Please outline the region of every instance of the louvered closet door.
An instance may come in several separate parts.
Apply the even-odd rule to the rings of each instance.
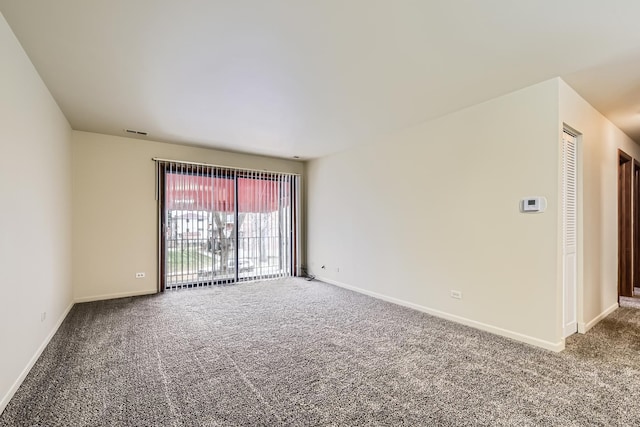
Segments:
[[[563,277],[564,299],[563,303],[564,309],[564,338],[577,332],[577,310],[576,306],[577,296],[577,141],[576,137],[564,131],[563,135],[562,148],[562,186],[563,246]]]

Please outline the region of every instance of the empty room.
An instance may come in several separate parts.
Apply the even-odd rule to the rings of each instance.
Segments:
[[[0,426],[630,426],[640,419],[640,189],[640,3],[630,0],[488,1],[100,0],[0,0],[0,261]]]

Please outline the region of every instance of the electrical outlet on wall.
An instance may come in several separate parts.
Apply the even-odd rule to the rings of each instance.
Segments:
[[[458,299],[462,299],[462,292],[460,291],[455,290],[451,290],[450,293],[451,298]]]
[[[138,272],[138,274],[137,272],[135,276],[136,278],[137,279],[143,278],[145,277],[145,273],[143,272]]]
[[[41,317],[40,318],[41,322],[44,322],[46,319],[46,315],[47,315],[46,311],[41,313]]]

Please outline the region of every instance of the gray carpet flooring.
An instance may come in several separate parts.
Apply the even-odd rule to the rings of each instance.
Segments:
[[[569,338],[566,352],[555,354],[319,282],[289,279],[276,281],[177,291],[158,295],[80,304],[76,305],[1,416],[0,426],[507,426],[640,426],[640,310],[620,308],[587,334]]]
[[[640,297],[635,296],[633,297],[621,297],[623,296],[619,297],[619,303],[620,307],[624,307],[635,308],[637,309],[640,308]]]
[[[633,297],[625,297],[623,296],[619,297],[619,303],[620,307],[639,308],[640,308],[640,288],[634,287]]]

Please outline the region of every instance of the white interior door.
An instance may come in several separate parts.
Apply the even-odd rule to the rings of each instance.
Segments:
[[[564,338],[577,332],[577,137],[565,131],[563,135],[562,146],[562,186],[563,244],[563,316]]]

